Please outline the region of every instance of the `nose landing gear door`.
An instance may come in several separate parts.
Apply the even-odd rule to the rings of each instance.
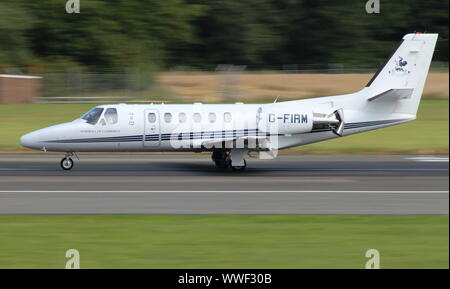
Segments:
[[[160,146],[160,120],[159,113],[157,110],[153,109],[151,110],[145,110],[144,113],[144,146],[147,147],[155,147]]]

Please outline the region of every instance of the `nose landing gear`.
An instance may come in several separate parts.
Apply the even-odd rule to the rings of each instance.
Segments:
[[[65,170],[71,170],[73,166],[73,161],[70,157],[66,157],[62,159],[60,163],[62,169]]]
[[[71,170],[73,167],[74,163],[71,157],[72,156],[74,155],[78,158],[74,153],[66,153],[65,157],[61,160],[60,165],[63,170]]]

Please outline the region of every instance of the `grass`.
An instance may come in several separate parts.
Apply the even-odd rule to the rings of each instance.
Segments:
[[[101,215],[97,216],[0,216],[0,268],[64,268],[66,262],[65,251],[74,247],[80,252],[81,268],[363,268],[367,260],[364,256],[367,249],[374,248],[380,252],[381,268],[448,268],[449,249],[448,245],[449,237],[448,216],[396,216],[320,215],[218,215],[211,216]]]
[[[14,104],[10,105],[0,105],[0,150],[11,149],[20,149],[22,148],[19,143],[20,136],[31,131],[60,123],[71,121],[79,117],[95,105],[91,104]]]
[[[448,100],[423,100],[420,107],[417,120],[413,122],[380,130],[300,147],[294,148],[289,152],[324,153],[421,153],[448,153],[449,135],[449,105]],[[24,150],[19,143],[20,136],[31,131],[55,124],[69,121],[75,119],[95,105],[89,104],[16,104],[14,105],[0,105],[0,151],[7,151]]]

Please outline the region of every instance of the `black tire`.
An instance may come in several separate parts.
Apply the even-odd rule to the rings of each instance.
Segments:
[[[211,155],[212,160],[215,161],[225,158],[225,151],[221,150],[213,150],[212,154]]]
[[[225,169],[230,167],[231,162],[227,157],[226,159],[220,160],[215,160],[214,162],[217,168],[221,169]]]
[[[69,157],[70,158],[63,158],[60,163],[61,168],[64,170],[70,170],[72,169],[74,164],[73,160]]]
[[[245,170],[246,168],[246,162],[244,158],[244,165],[242,166],[231,166],[232,170],[234,171],[241,172]]]
[[[213,161],[214,161],[216,167],[220,169],[225,169],[230,167],[231,163],[229,156],[225,150],[214,150],[211,156]]]

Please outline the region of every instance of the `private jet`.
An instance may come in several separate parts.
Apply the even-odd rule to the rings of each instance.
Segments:
[[[264,104],[204,104],[200,103],[188,104],[123,104],[101,105],[93,108],[74,121],[45,128],[29,133],[21,137],[20,142],[22,146],[47,152],[62,152],[66,154],[60,162],[62,170],[71,170],[74,164],[72,157],[81,152],[211,152],[212,160],[217,168],[241,171],[246,168],[246,157],[274,158],[279,150],[313,143],[405,123],[415,119],[437,39],[437,34],[414,33],[405,35],[397,47],[364,88],[356,93]]]

